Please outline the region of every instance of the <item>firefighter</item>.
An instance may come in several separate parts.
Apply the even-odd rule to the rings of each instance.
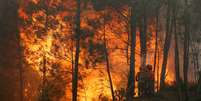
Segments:
[[[149,86],[150,88],[149,83],[150,78],[149,75],[150,77],[149,73],[150,74],[148,69],[147,66],[144,68],[144,79],[143,77],[144,81],[144,96],[148,96],[149,94]]]
[[[138,83],[138,96],[143,96],[145,92],[145,72],[144,68],[141,67],[139,72],[138,72],[136,76],[136,80]]]
[[[152,70],[152,65],[148,65],[146,66],[147,70],[147,94],[150,95],[154,94],[154,72]]]

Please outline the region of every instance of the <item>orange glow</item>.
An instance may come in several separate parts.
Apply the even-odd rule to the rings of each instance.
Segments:
[[[47,24],[46,26],[45,23],[47,19],[45,11],[41,10],[34,13],[30,16],[27,15],[23,8],[20,8],[18,14],[19,12],[19,17],[23,18],[25,21],[29,18],[32,19],[31,25],[22,25],[20,29],[21,40],[24,48],[24,52],[26,63],[40,74],[40,70],[44,55],[47,57],[48,64],[48,68],[51,68],[51,64],[58,63],[62,65],[61,69],[65,69],[72,72],[71,62],[72,60],[71,55],[76,53],[71,51],[74,50],[74,42],[72,42],[70,38],[73,32],[72,21],[64,21],[64,17],[69,16],[72,18],[72,13],[68,11],[60,12],[56,15],[52,16],[50,14],[49,18],[57,20],[59,24],[55,24],[54,28],[47,28]],[[106,35],[109,54],[109,58],[111,67],[111,71],[114,89],[117,90],[122,88],[126,88],[127,82],[127,76],[129,68],[129,63],[127,63],[127,59],[125,50],[127,46],[126,42],[128,37],[127,32],[122,20],[115,17],[113,17],[112,21],[105,25],[105,31]],[[83,79],[78,81],[84,87],[80,87],[79,92],[79,101],[97,101],[97,99],[104,95],[111,99],[111,94],[108,77],[106,72],[106,68],[105,63],[100,63],[93,67],[87,68],[85,66],[86,50],[82,49],[80,55],[80,67],[79,74]],[[147,58],[147,64],[154,64],[155,35],[155,30],[154,26],[150,23],[148,30],[152,35],[148,45]],[[96,12],[92,10],[93,11],[84,12],[85,15],[81,21],[81,28],[87,28],[92,29],[92,26],[89,26],[86,19],[94,20],[100,18],[101,14]],[[136,68],[136,75],[139,70],[140,64],[140,43],[139,32],[137,32],[136,49],[136,62],[135,60]],[[166,78],[166,82],[169,84],[174,81],[174,73],[169,70],[173,62],[169,62],[167,66],[169,72]],[[103,26],[97,29],[93,40],[96,42],[100,41],[102,39],[103,31]],[[64,89],[66,89],[66,93],[64,98],[71,100],[71,83],[68,83]],[[42,33],[41,38],[38,30],[43,27],[47,32]],[[162,53],[160,52],[160,59],[159,63],[161,68],[162,58]],[[43,18],[42,22],[38,19],[39,16]],[[37,4],[39,0],[31,0]],[[161,45],[158,46],[161,52],[161,48],[162,49]],[[119,33],[117,33],[113,30],[118,30]],[[66,75],[70,78],[73,75]],[[64,42],[63,39],[67,39]],[[137,88],[137,82],[135,87]],[[135,90],[137,94],[137,89]],[[108,27],[112,26],[113,28]],[[28,92],[28,89],[25,90]],[[58,49],[54,48],[57,47]],[[169,61],[171,57],[170,56]]]
[[[18,11],[19,17],[24,19],[28,19],[28,15],[24,12],[23,8],[20,8]]]

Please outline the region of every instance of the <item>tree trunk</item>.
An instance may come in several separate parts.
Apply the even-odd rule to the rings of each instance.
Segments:
[[[176,6],[174,6],[174,14],[173,18],[174,22],[173,20],[174,24],[173,23],[174,28],[174,34],[175,48],[174,53],[175,51],[175,69],[176,81],[176,85],[178,92],[177,90],[178,96],[178,101],[181,101],[181,87],[180,72],[180,68],[179,70],[180,66],[180,64],[179,66],[180,62],[179,56],[178,41],[177,28],[176,21],[176,13],[175,9],[176,11]]]
[[[197,70],[198,74],[198,80],[197,83],[198,81],[198,86],[197,91],[200,96],[201,94],[201,72],[198,70],[200,69],[199,64],[199,60],[198,56],[196,56],[197,58],[196,57],[197,64],[197,68],[198,72]]]
[[[131,33],[130,32],[131,36],[131,47],[130,54],[131,52],[130,59],[130,68],[128,80],[127,93],[127,101],[132,101],[134,95],[135,83],[135,78],[134,80],[135,72],[135,55],[136,39],[136,16],[134,15],[134,11],[135,9],[132,5],[131,12],[131,25],[130,23],[131,27],[130,25]]]
[[[160,71],[159,67],[160,63],[160,52],[158,48],[158,56],[157,69],[157,92],[159,92],[159,80],[160,72],[158,71]]]
[[[154,72],[155,74],[156,66],[157,55],[158,47],[158,29],[159,25],[158,27],[159,21],[159,16],[158,11],[155,17],[156,23],[156,30],[154,31],[156,31],[155,35],[156,33],[155,40],[155,47],[154,60]],[[155,77],[155,76],[154,75],[154,77]]]
[[[187,37],[187,35],[185,35],[184,44],[184,63],[183,67],[184,65],[183,69],[184,83],[184,91],[185,101],[188,101],[188,89],[187,91],[188,87],[187,84],[188,86],[188,76],[187,78],[188,74],[188,68],[189,62],[188,64],[189,58],[189,53],[188,46],[189,48],[187,40],[189,39],[185,37]]]
[[[184,57],[183,62],[184,60],[183,65],[183,69],[184,85],[184,94],[185,98],[184,101],[188,101],[189,100],[188,95],[188,74],[189,58],[189,49],[190,33],[190,27],[189,29],[190,25],[190,20],[189,22],[190,18],[189,17],[190,15],[188,9],[189,11],[188,6],[188,0],[185,0],[185,4],[184,19],[184,25],[185,29],[184,36]]]
[[[126,48],[126,53],[127,63],[129,66],[129,55],[130,43],[130,34],[127,34],[127,38],[128,36],[127,41],[128,42]],[[129,26],[131,25],[129,25],[127,26],[128,32],[129,33],[131,33]]]
[[[196,70],[199,70],[200,69],[199,64],[199,55],[196,55],[196,67],[197,65]],[[199,53],[198,52],[198,54],[199,54]],[[197,72],[196,71],[196,73],[197,73]],[[200,85],[201,85],[201,84],[200,83]]]
[[[147,53],[146,40],[147,25],[146,17],[146,13],[144,10],[144,15],[141,16],[140,21],[140,42],[141,56],[141,66],[144,67],[146,66],[146,57]],[[145,8],[144,9],[145,11]]]
[[[80,46],[80,36],[81,32],[80,27],[80,12],[81,14],[80,6],[81,2],[80,4],[80,0],[76,0],[77,6],[76,17],[75,21],[76,27],[75,31],[76,35],[76,47],[75,60],[75,64],[73,72],[72,87],[72,101],[77,101],[77,94],[78,80],[78,72],[79,60]]]
[[[45,81],[47,80],[46,77],[47,69],[46,65],[47,61],[46,60],[46,56],[44,54],[43,59],[43,88],[45,88],[47,82]]]
[[[195,85],[197,82],[197,67],[196,63],[197,65],[196,56],[197,55],[194,50],[193,48],[192,51],[192,59],[193,61],[192,60],[193,64],[194,69],[193,67],[194,71],[193,73],[194,75],[194,81]],[[196,48],[197,48],[197,47],[196,46]]]
[[[106,34],[105,36],[106,32],[105,34],[105,17],[104,20],[104,51],[106,62],[107,73],[108,75],[110,87],[113,101],[116,101],[114,91],[112,79],[110,69],[109,55],[108,53],[107,46]],[[104,12],[104,17],[105,15],[105,10]]]
[[[156,88],[157,86],[157,90],[158,92],[158,77],[157,73],[159,72],[156,72],[156,63],[157,59],[158,45],[158,29],[159,19],[159,15],[157,11],[155,18],[156,24],[156,30],[154,31],[156,31],[155,35],[156,33],[155,40],[155,47],[154,60],[154,70],[153,68],[154,73],[154,80],[156,80],[157,79],[157,83],[156,81],[157,85]],[[160,68],[157,68],[157,71],[160,71],[158,69]],[[155,76],[157,77],[156,79]],[[154,84],[155,84],[155,83],[154,82]]]
[[[171,27],[172,22],[171,24],[171,19],[170,10],[171,12],[170,8],[170,4],[168,3],[167,13],[166,26],[166,34],[164,46],[163,53],[163,60],[161,73],[160,82],[160,90],[162,90],[165,86],[165,81],[166,71],[166,67],[168,59],[168,55],[171,42],[172,32],[171,34],[172,27],[171,29],[172,25]]]
[[[106,43],[106,39],[104,35],[104,50],[106,62],[107,72],[109,80],[111,92],[113,100],[114,101],[115,101],[115,98],[113,86],[112,79],[110,71],[110,65],[109,60],[107,47]]]
[[[73,46],[73,42],[70,44],[72,44],[71,49],[71,70],[72,74],[71,74],[72,76],[73,77],[73,76],[74,72],[73,74],[74,70],[74,64],[75,66],[74,61],[74,55],[73,50],[74,52]],[[72,78],[72,80],[74,79]],[[73,41],[73,40],[72,39],[72,41]]]

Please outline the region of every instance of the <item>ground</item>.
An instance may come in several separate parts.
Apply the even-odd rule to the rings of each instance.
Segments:
[[[174,91],[166,91],[166,92],[159,94],[153,95],[155,96],[144,97],[140,97],[134,98],[134,100],[132,101],[178,101],[177,93]],[[189,101],[201,101],[201,97],[197,96],[199,95],[194,95],[191,93],[189,93],[189,97],[190,97]]]
[[[167,94],[158,94],[153,96],[145,97],[140,97],[134,98],[134,101],[178,101],[176,96],[174,95],[176,95],[175,92],[168,91],[168,92],[165,93]]]

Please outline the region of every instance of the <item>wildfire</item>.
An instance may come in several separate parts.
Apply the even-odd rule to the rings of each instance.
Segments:
[[[19,17],[24,19],[28,19],[28,15],[25,13],[23,8],[20,8],[18,11]]]
[[[68,57],[74,56],[74,52],[72,52],[74,44],[69,37],[72,33],[73,28],[71,25],[72,21],[65,21],[63,17],[70,16],[69,12],[65,14],[65,11],[61,12],[57,15],[53,16],[50,16],[51,20],[56,18],[57,24],[52,28],[50,27],[46,28],[45,19],[47,15],[42,9],[30,15],[26,14],[25,8],[21,7],[19,10],[19,17],[25,19],[23,20],[32,19],[29,25],[22,25],[20,29],[22,44],[23,42],[25,60],[29,65],[30,67],[39,72],[41,67],[41,62],[43,61],[44,53],[47,58],[49,68],[51,68],[51,65],[57,62],[62,63],[61,68],[66,69],[71,72],[72,66],[71,64],[73,59]],[[126,88],[127,80],[127,76],[129,64],[127,61],[126,53],[124,48],[128,46],[124,41],[127,40],[128,36],[126,31],[123,31],[119,34],[115,33],[112,29],[108,27],[111,24],[115,24],[114,28],[122,28],[122,22],[116,22],[120,19],[115,19],[105,26],[108,47],[110,55],[109,54],[114,90],[117,90],[122,88]],[[78,81],[81,82],[82,86],[79,91],[80,98],[79,96],[80,101],[95,101],[95,100],[105,96],[111,98],[111,94],[105,63],[98,64],[91,68],[87,68],[83,65],[85,61],[85,57],[86,53],[82,52],[80,62],[80,70],[79,72],[81,76],[81,80]],[[149,32],[151,32],[151,38],[149,42],[147,55],[147,64],[154,64],[155,35],[153,25],[149,25]],[[137,33],[136,48],[136,74],[139,70],[141,57],[139,56],[140,51],[140,42],[139,33]],[[174,74],[171,70],[174,68],[170,68],[172,63],[168,63],[168,68],[169,72],[167,74],[166,78],[166,82],[169,84],[174,81]],[[69,89],[71,85],[69,80],[67,85],[66,83],[66,90],[65,94],[67,99],[71,99],[71,89]],[[100,33],[103,33],[103,27],[99,28],[95,37],[94,41],[99,41],[98,37],[100,36]],[[90,28],[89,24],[87,24],[87,21],[82,21],[81,27],[85,27]],[[90,16],[90,19],[96,19],[100,17],[100,13],[99,15],[94,15]],[[37,35],[40,28],[47,30],[41,34]],[[160,52],[160,58],[159,63],[163,62],[162,61],[162,52]],[[31,0],[36,4],[38,3],[38,0]],[[71,78],[71,73],[65,77]],[[90,12],[85,12],[85,14],[90,14]],[[38,19],[40,16],[43,20]],[[159,51],[163,48],[159,47]],[[160,63],[159,67],[162,65]],[[157,75],[154,76],[157,78]],[[28,92],[28,89],[25,90]],[[137,88],[137,82],[136,85]]]

